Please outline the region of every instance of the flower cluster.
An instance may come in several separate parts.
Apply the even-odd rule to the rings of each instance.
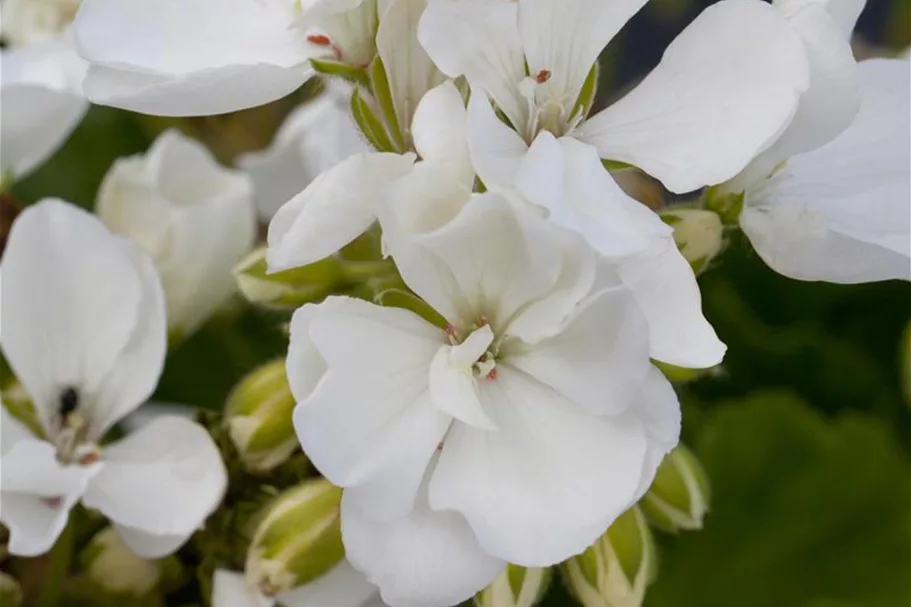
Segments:
[[[179,549],[230,492],[222,451],[202,426],[181,417],[159,417],[116,442],[108,431],[153,394],[168,348],[199,328],[239,287],[251,301],[294,309],[285,364],[265,366],[232,393],[224,422],[245,466],[260,475],[282,465],[299,445],[323,478],[285,492],[258,520],[240,575],[236,558],[217,563],[212,598],[216,607],[257,604],[446,607],[474,598],[485,607],[532,605],[541,598],[554,565],[584,605],[640,604],[656,563],[648,522],[667,530],[699,528],[709,496],[695,456],[678,446],[682,411],[665,369],[706,369],[721,364],[726,348],[703,315],[696,274],[719,256],[728,231],[740,227],[768,266],[795,279],[849,283],[911,277],[909,158],[909,62],[893,58],[856,62],[848,42],[863,2],[722,0],[706,9],[667,48],[660,62],[638,85],[606,108],[598,101],[599,55],[646,0],[93,0],[48,2],[39,10],[23,0],[3,4],[3,169],[15,180],[37,166],[61,143],[90,101],[152,115],[178,117],[220,114],[275,101],[317,76],[325,81],[323,94],[291,114],[269,148],[240,156],[236,168],[222,168],[202,145],[176,130],[165,130],[146,154],[117,160],[100,186],[94,215],[58,200],[44,200],[18,215],[1,263],[3,352],[32,405],[16,417],[3,408],[1,522],[10,530],[10,553],[29,556],[50,550],[77,502],[108,517],[123,543],[142,558],[157,558]],[[654,210],[637,200],[624,175],[653,178],[680,201]],[[254,251],[257,215],[269,224],[265,248]],[[370,250],[365,258],[345,253],[359,246]]]

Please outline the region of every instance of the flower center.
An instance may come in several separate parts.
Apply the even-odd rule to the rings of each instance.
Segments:
[[[450,342],[453,346],[452,362],[461,368],[470,369],[475,378],[493,380],[497,379],[496,357],[499,345],[486,317],[480,316],[478,321],[470,325],[466,329],[460,330],[452,325],[448,326],[446,330]]]
[[[532,76],[527,77],[519,84],[519,90],[527,102],[529,122],[526,126],[525,133],[526,142],[530,144],[541,131],[548,131],[558,138],[566,135],[576,128],[581,121],[581,116],[571,114],[576,101],[564,98],[551,84],[552,71],[546,69],[542,69]]]
[[[59,36],[73,22],[81,0],[9,0],[3,6],[4,10],[2,28],[3,38],[13,46],[29,44],[48,40]]]
[[[57,415],[55,421],[56,428],[53,438],[53,443],[57,450],[57,459],[62,464],[71,464],[76,463],[87,466],[101,458],[101,449],[88,439],[88,422],[79,410],[83,400],[77,387],[69,386],[61,391],[58,397]]]

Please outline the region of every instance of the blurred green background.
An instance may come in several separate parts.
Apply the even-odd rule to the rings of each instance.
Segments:
[[[911,335],[905,331],[911,317],[911,284],[895,282],[850,286],[795,282],[776,275],[765,266],[743,238],[735,237],[719,261],[701,277],[705,312],[729,348],[722,370],[680,389],[684,407],[684,440],[700,457],[713,484],[712,508],[703,531],[658,537],[660,548],[659,574],[646,599],[646,607],[893,607],[911,605],[911,379],[908,355]],[[161,129],[173,123],[204,140],[227,163],[237,152],[264,146],[283,117],[304,93],[269,106],[231,115],[172,122],[95,106],[64,148],[49,163],[13,189],[14,197],[27,204],[45,196],[56,196],[90,207],[100,180],[115,157],[144,150]],[[286,345],[281,314],[253,310],[237,302],[215,317],[200,331],[172,351],[155,400],[219,409],[232,385],[256,364],[282,354]],[[609,47],[602,58],[602,102],[618,95],[659,60],[663,48],[708,2],[652,0]],[[855,47],[858,57],[893,54],[911,44],[911,3],[907,0],[871,0],[861,18]],[[558,584],[544,602],[547,607],[572,605]]]

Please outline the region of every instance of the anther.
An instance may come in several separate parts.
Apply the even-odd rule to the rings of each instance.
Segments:
[[[331,41],[326,35],[313,34],[306,37],[307,41],[313,44],[321,46],[327,46],[331,45]]]
[[[535,81],[540,84],[542,84],[546,82],[550,79],[551,75],[550,71],[546,69],[543,69],[539,71],[535,77]]]

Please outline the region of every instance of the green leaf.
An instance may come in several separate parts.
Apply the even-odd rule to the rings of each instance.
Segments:
[[[908,463],[885,426],[877,420],[847,415],[830,423],[789,394],[763,393],[723,404],[706,419],[694,447],[715,488],[711,508],[703,530],[666,539],[657,581],[646,597],[646,607],[765,607],[776,605],[791,607],[817,607],[828,605],[898,606],[906,604],[911,580],[911,546],[908,535],[909,492]]]

